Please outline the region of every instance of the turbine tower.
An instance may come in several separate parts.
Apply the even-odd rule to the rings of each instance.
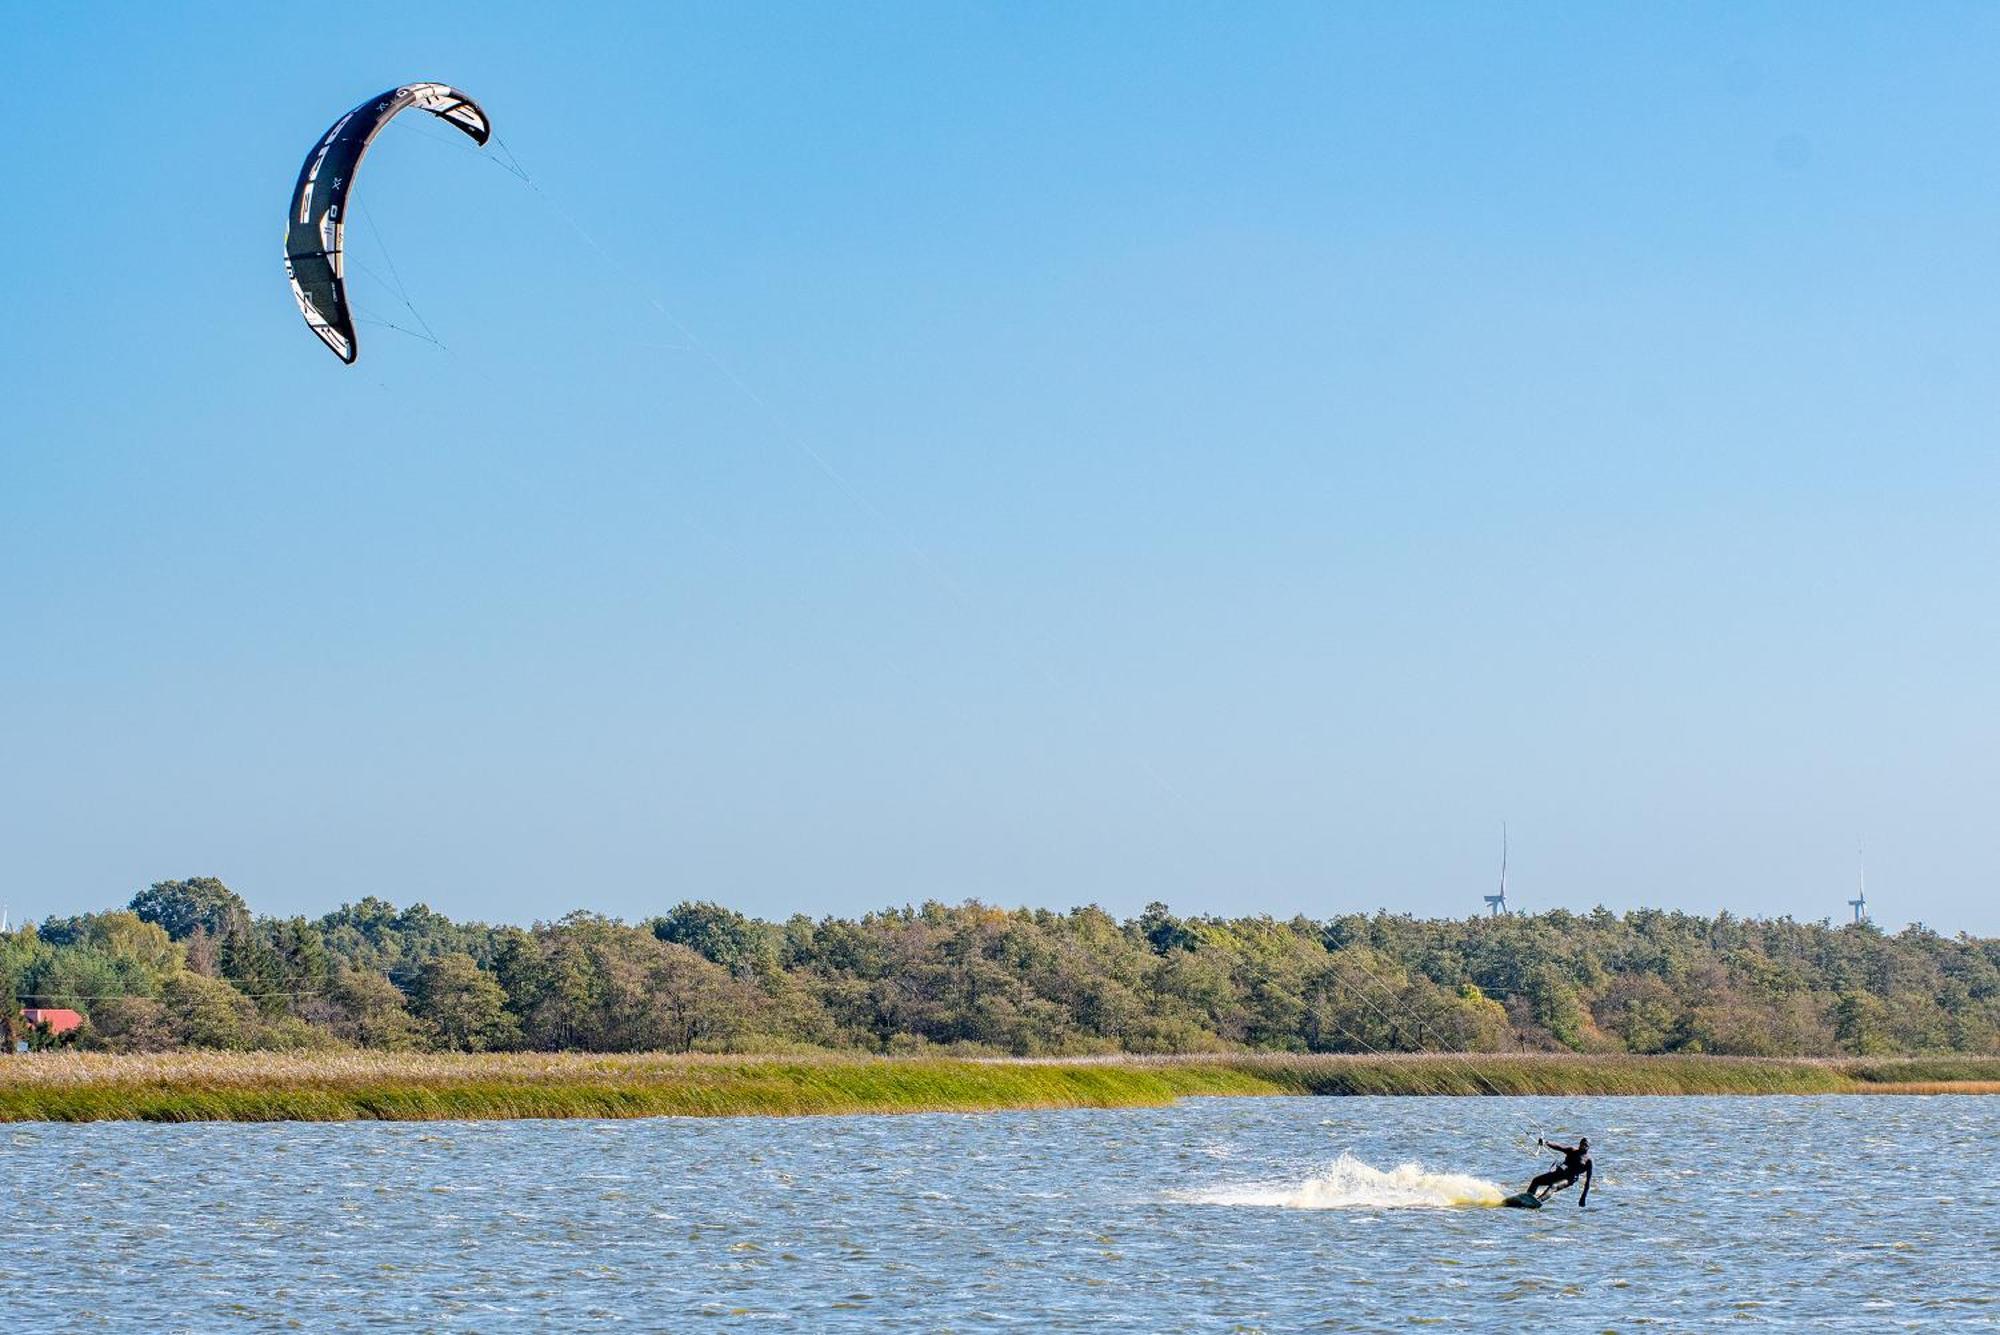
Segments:
[[[1868,921],[1865,894],[1865,862],[1861,851],[1858,847],[1857,852],[1858,878],[1857,883],[1857,896],[1848,902],[1853,911],[1853,923],[1858,925]]]
[[[1508,911],[1506,901],[1506,885],[1508,845],[1506,825],[1503,821],[1503,854],[1499,882],[1498,893],[1486,895],[1483,898],[1490,911],[1490,916],[1498,916]]]

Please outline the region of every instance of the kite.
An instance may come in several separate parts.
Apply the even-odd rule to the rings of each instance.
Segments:
[[[309,327],[344,363],[353,364],[359,349],[345,290],[343,248],[346,205],[359,165],[377,134],[400,112],[412,106],[433,114],[484,147],[492,131],[484,111],[467,95],[443,83],[426,82],[402,85],[364,103],[337,120],[308,154],[299,176],[287,218],[286,271],[296,302]]]

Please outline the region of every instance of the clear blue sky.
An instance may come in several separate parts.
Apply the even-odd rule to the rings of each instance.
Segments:
[[[1477,911],[1509,822],[1517,903],[1844,916],[1861,840],[1880,919],[2000,932],[2000,83],[2000,10],[1982,6],[490,5],[9,6],[0,86],[0,898],[37,915],[113,905],[159,877],[220,874],[266,912],[317,912],[368,893],[522,922],[581,906],[632,917],[705,896],[765,915],[841,913],[925,898],[1226,912]],[[299,321],[279,265],[283,206],[305,150],[340,112],[389,85],[428,77],[475,94],[541,195],[428,124],[390,128],[362,172],[353,259],[401,280],[448,350],[365,324],[358,367],[341,367]],[[356,270],[363,312],[412,323],[389,287]]]

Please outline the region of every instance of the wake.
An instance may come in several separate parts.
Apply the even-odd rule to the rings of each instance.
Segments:
[[[1498,1185],[1470,1175],[1426,1172],[1417,1163],[1405,1163],[1385,1172],[1344,1153],[1323,1171],[1298,1185],[1250,1184],[1198,1191],[1169,1193],[1170,1200],[1226,1206],[1305,1209],[1439,1208],[1500,1205],[1506,1194]]]

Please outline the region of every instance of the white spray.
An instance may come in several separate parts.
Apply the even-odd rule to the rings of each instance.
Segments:
[[[1328,1167],[1299,1184],[1253,1184],[1171,1194],[1171,1199],[1199,1204],[1300,1209],[1440,1208],[1500,1204],[1506,1193],[1494,1183],[1465,1174],[1427,1172],[1414,1161],[1383,1171],[1344,1153]]]

